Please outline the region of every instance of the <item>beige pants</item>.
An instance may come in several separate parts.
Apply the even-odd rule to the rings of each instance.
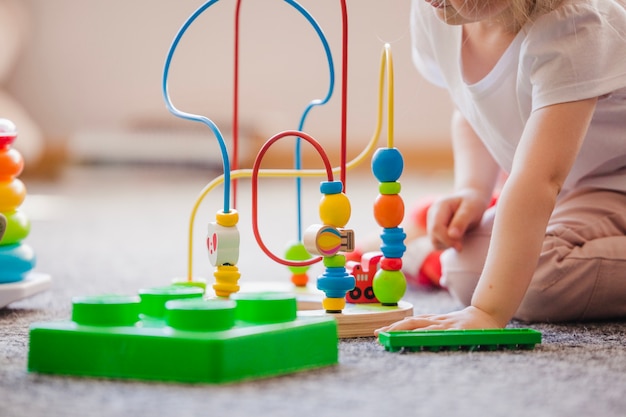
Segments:
[[[619,318],[626,318],[626,194],[594,189],[586,189],[573,192],[559,199],[549,223],[537,268],[525,297],[515,316],[518,320],[551,322]],[[469,305],[471,298],[484,264],[491,234],[495,207],[486,212],[480,225],[469,233],[464,242],[464,249],[460,253],[453,249],[446,250],[441,257],[443,271],[442,284],[464,304]]]

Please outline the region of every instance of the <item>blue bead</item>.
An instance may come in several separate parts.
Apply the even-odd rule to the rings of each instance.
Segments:
[[[384,228],[380,236],[382,241],[381,247],[381,251],[386,258],[402,258],[403,255],[406,249],[404,242],[406,235],[401,227],[397,227],[395,228]]]
[[[346,293],[355,287],[356,281],[354,277],[346,272],[346,269],[342,267],[328,267],[325,271],[317,280],[317,288],[325,293],[327,298],[341,298],[345,297]]]
[[[35,264],[35,254],[31,247],[22,243],[7,245],[0,246],[0,283],[6,283],[19,281],[25,278],[26,274],[34,268]]]
[[[403,170],[403,160],[402,155],[397,148],[378,148],[372,158],[372,167],[371,165],[372,172],[379,182],[396,182],[400,177]]]
[[[342,192],[343,190],[343,185],[341,181],[325,181],[320,183],[320,192],[325,195],[338,194]]]

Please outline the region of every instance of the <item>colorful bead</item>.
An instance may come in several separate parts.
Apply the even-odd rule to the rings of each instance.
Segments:
[[[374,217],[379,225],[384,228],[390,228],[399,226],[402,223],[404,215],[404,203],[402,199],[399,195],[396,194],[392,195],[379,195],[376,199],[374,205]]]
[[[320,201],[319,214],[321,221],[326,225],[340,228],[345,226],[349,221],[351,214],[351,206],[348,197],[342,193],[338,193],[336,194],[324,195]]]
[[[385,270],[392,271],[401,270],[402,266],[402,258],[389,258],[383,257],[380,262],[380,268]]]
[[[239,216],[237,210],[232,210],[226,214],[222,211],[218,211],[216,214],[216,223],[221,226],[228,227],[232,227],[238,224]]]
[[[381,269],[374,275],[373,285],[374,293],[382,305],[397,305],[398,301],[403,297],[406,290],[406,280],[404,274],[400,271],[390,271]]]
[[[35,267],[35,254],[31,247],[23,243],[18,243],[16,244],[0,246],[0,283],[6,283],[19,281],[25,278],[27,273]]]
[[[372,172],[379,182],[393,182],[399,179],[403,170],[403,159],[400,151],[396,148],[379,148],[374,154],[372,158]]]
[[[285,259],[292,261],[304,261],[310,259],[311,257],[310,253],[306,250],[304,244],[301,242],[295,242],[289,245],[285,253]],[[291,272],[295,274],[306,273],[310,267],[308,266],[289,266],[288,268]]]
[[[218,297],[229,297],[231,293],[236,293],[240,288],[237,284],[241,274],[236,266],[219,265],[214,272],[215,282],[213,286],[215,292]]]
[[[341,181],[323,181],[320,185],[320,192],[325,195],[336,194],[340,194],[343,190],[343,185]]]
[[[379,184],[379,193],[385,195],[399,194],[401,191],[401,185],[400,183],[396,181],[397,182],[383,182]]]
[[[324,257],[323,262],[324,266],[328,268],[337,268],[344,267],[346,263],[346,259],[345,255],[339,254],[336,255],[327,257]]]
[[[5,150],[0,150],[0,180],[5,181],[9,180],[20,175],[22,172],[24,165],[24,161],[22,156],[17,150],[13,149],[9,149]]]
[[[17,129],[14,123],[7,119],[0,119],[0,149],[6,148],[10,147],[13,143],[17,136]]]
[[[0,233],[0,245],[7,245],[17,243],[21,241],[27,237],[30,231],[30,222],[27,216],[21,210],[17,210],[12,212],[4,213],[4,216],[6,220],[6,227],[3,237]]]
[[[345,298],[325,298],[322,302],[322,306],[326,312],[331,313],[339,313],[345,308],[346,302]]]
[[[21,180],[16,178],[8,182],[0,182],[0,212],[7,213],[16,210],[24,201],[26,194],[26,188]]]
[[[383,253],[384,257],[389,258],[402,258],[403,255],[406,249],[404,242],[406,235],[402,228],[396,227],[398,228],[385,228],[381,234],[382,243],[380,248]]]
[[[355,278],[347,273],[344,267],[328,267],[322,275],[317,279],[317,288],[325,293],[327,298],[340,298],[345,297],[345,293],[353,289],[355,285]]]

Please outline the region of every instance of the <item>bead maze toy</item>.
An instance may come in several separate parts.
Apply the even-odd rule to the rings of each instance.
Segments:
[[[20,208],[26,196],[26,188],[23,182],[18,178],[24,168],[24,161],[22,155],[12,146],[18,136],[17,127],[9,120],[0,118],[0,308],[18,300],[31,296],[48,288],[51,280],[49,275],[33,271],[36,261],[34,250],[24,240],[30,232],[30,222],[27,215]]]
[[[438,352],[442,350],[447,351],[470,350],[486,350],[491,351],[501,349],[534,349],[535,345],[541,343],[542,334],[536,330],[528,329],[506,328],[504,329],[464,330],[436,330],[414,331],[395,331],[379,333],[379,341],[387,351],[396,352],[403,350],[412,351],[425,351]]]
[[[346,293],[355,287],[355,278],[346,271],[345,251],[354,249],[354,231],[345,228],[350,218],[350,203],[345,191],[345,171],[365,159],[371,152],[380,132],[384,73],[392,79],[390,47],[386,44],[381,67],[378,128],[368,148],[353,162],[343,162],[340,169],[332,168],[325,151],[315,139],[302,130],[306,116],[312,108],[328,101],[333,91],[334,71],[331,52],[322,30],[310,14],[295,1],[284,0],[305,18],[319,36],[327,56],[331,81],[328,93],[323,100],[313,100],[305,110],[298,129],[283,131],[270,138],[260,150],[252,170],[237,169],[236,155],[232,165],[221,132],[215,123],[206,117],[180,111],[171,102],[168,92],[168,74],[173,55],[183,35],[193,22],[217,0],[205,3],[188,18],[175,37],[165,62],[162,87],[167,109],[178,117],[203,124],[211,129],[222,150],[224,174],[211,182],[203,189],[192,209],[189,232],[188,279],[168,286],[140,291],[139,297],[118,295],[74,298],[72,320],[31,324],[28,369],[32,372],[74,375],[190,382],[218,383],[276,375],[337,364],[338,337],[371,336],[374,329],[397,320],[411,313],[413,306],[400,300],[405,288],[400,284],[385,294],[385,303],[347,304],[356,308],[346,308]],[[327,177],[320,185],[322,196],[319,210],[321,223],[309,227],[296,245],[296,260],[283,259],[275,255],[265,246],[258,229],[256,202],[259,176],[301,178],[309,176]],[[317,280],[317,289],[310,292],[305,279],[293,283],[289,291],[271,291],[272,283],[254,291],[240,291],[238,211],[231,204],[231,184],[235,190],[237,178],[251,178],[253,206],[252,220],[255,239],[268,257],[289,267],[292,272],[305,270],[315,262],[323,262],[326,271]],[[215,284],[208,290],[203,280],[194,279],[192,268],[193,227],[199,204],[211,190],[224,183],[223,208],[208,225],[206,241],[209,261],[214,267]],[[323,170],[303,170],[297,161],[295,169],[275,170],[259,169],[263,156],[274,143],[286,137],[296,138],[297,149],[302,140],[312,144],[325,165]],[[343,101],[345,105],[347,65],[347,15],[345,1],[341,1],[344,25]],[[345,109],[343,105],[342,146],[345,155]],[[404,250],[402,242],[390,244],[395,255]],[[387,262],[387,270],[392,271],[399,265],[398,259]],[[235,82],[234,119],[237,120],[237,80]],[[399,191],[399,185],[390,185],[380,189]],[[241,0],[237,0],[236,29],[238,24]],[[237,52],[235,58],[235,81],[238,72]],[[342,180],[334,180],[337,172],[341,174]]]
[[[400,186],[398,180],[403,168],[401,153],[393,145],[393,71],[390,45],[385,45],[381,60],[378,112],[378,123],[376,131],[366,149],[352,161],[346,161],[347,32],[347,13],[345,1],[340,1],[343,20],[342,85],[341,167],[333,169],[324,150],[318,142],[303,130],[304,123],[311,110],[328,102],[334,89],[334,67],[330,48],[322,30],[312,16],[295,1],[285,0],[285,3],[297,10],[314,29],[324,49],[328,61],[330,86],[324,99],[312,100],[305,109],[297,129],[280,132],[268,139],[258,153],[252,170],[237,169],[238,73],[238,55],[239,33],[235,32],[233,131],[233,157],[229,157],[221,132],[215,123],[207,117],[179,110],[171,101],[168,89],[169,70],[174,53],[180,41],[193,22],[216,1],[208,1],[189,17],[175,37],[166,59],[162,88],[166,106],[173,115],[186,120],[203,124],[211,129],[222,150],[224,174],[211,182],[202,190],[193,207],[190,220],[187,282],[194,283],[192,252],[193,242],[193,227],[200,202],[218,185],[224,184],[223,209],[216,214],[215,222],[209,223],[207,241],[210,262],[215,268],[213,290],[217,296],[226,297],[239,291],[247,291],[245,283],[241,289],[239,283],[240,275],[237,267],[239,234],[237,227],[239,217],[236,209],[231,206],[231,185],[235,191],[238,178],[252,178],[252,223],[254,235],[259,246],[269,258],[288,267],[292,273],[292,286],[289,290],[308,300],[299,304],[307,315],[334,315],[338,321],[340,337],[371,336],[376,326],[401,319],[412,313],[412,305],[401,300],[406,288],[406,282],[400,269],[405,235],[399,226],[404,214],[404,204],[399,196]],[[354,303],[346,294],[355,288],[355,277],[346,271],[346,253],[354,249],[354,232],[346,228],[351,212],[349,199],[345,193],[346,171],[358,165],[372,154],[381,131],[383,107],[383,92],[387,81],[388,129],[387,148],[379,149],[372,158],[372,171],[380,182],[380,196],[374,204],[374,215],[383,229],[383,241],[380,271],[372,280],[372,288],[376,286],[383,299],[365,303]],[[298,241],[288,248],[284,259],[276,255],[265,245],[259,231],[257,206],[259,177],[295,177],[298,202]],[[314,224],[303,231],[301,216],[301,180],[305,177],[327,177],[319,186],[323,196],[319,206],[320,224]],[[263,157],[272,145],[288,137],[296,139],[294,169],[260,169]],[[301,141],[308,142],[317,152],[324,165],[322,170],[306,170],[301,167]],[[316,289],[308,286],[307,268],[317,262],[322,262],[326,271],[316,279]],[[237,1],[235,28],[238,24],[241,1]],[[320,298],[316,306],[310,301],[315,297]],[[340,173],[341,180],[335,180],[334,173]]]

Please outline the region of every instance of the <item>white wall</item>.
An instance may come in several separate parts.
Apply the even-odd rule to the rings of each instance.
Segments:
[[[165,56],[175,34],[186,18],[204,2],[199,0],[23,0],[31,9],[30,38],[8,88],[40,123],[48,138],[67,138],[79,130],[119,128],[139,123],[172,123],[174,118],[166,111],[161,93],[161,78]],[[377,82],[383,44],[388,41],[392,46],[395,70],[395,132],[397,142],[433,147],[447,146],[450,103],[444,92],[429,85],[416,73],[410,61],[408,13],[410,0],[349,0],[349,140],[357,145],[369,139],[375,126]],[[311,27],[283,0],[245,0],[242,5],[241,84],[241,122],[254,126],[268,136],[282,130],[295,128],[305,106],[311,99],[323,97],[327,92],[328,74],[323,51]],[[231,117],[234,0],[222,0],[210,8],[195,24],[183,40],[172,67],[170,89],[173,100],[180,109],[204,114],[227,127]],[[328,0],[299,0],[301,4],[315,17],[325,31],[333,50],[338,78],[340,74],[340,2]],[[305,129],[327,146],[339,136],[339,80],[338,82],[331,105],[314,110]]]

